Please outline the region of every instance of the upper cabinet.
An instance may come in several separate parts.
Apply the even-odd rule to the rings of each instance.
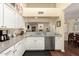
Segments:
[[[24,23],[24,19],[23,18],[11,5],[7,4],[3,4],[1,5],[0,3],[0,26],[2,26],[5,28],[15,28],[13,29],[20,28],[24,28],[25,27]],[[0,28],[1,28],[2,27],[0,27]]]
[[[0,4],[0,29],[3,25],[3,4]]]
[[[55,16],[57,17],[61,15],[61,10],[58,8],[23,8],[23,16],[28,17],[35,16],[48,17],[54,17],[52,16],[56,17]]]
[[[16,14],[16,26],[17,24],[16,28],[25,28],[24,18],[20,15],[17,13]]]
[[[8,28],[15,28],[16,26],[16,14],[14,10],[7,5],[4,4],[4,26],[6,26]]]

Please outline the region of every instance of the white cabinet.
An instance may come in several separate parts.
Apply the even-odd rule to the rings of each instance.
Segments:
[[[13,46],[9,48],[8,49],[1,53],[1,55],[8,56],[14,56],[15,55],[14,52],[15,48],[14,50],[14,46]]]
[[[0,3],[0,29],[3,25],[3,4]]]
[[[22,56],[25,50],[24,51],[24,46],[23,41],[18,42],[15,46],[15,56]]]
[[[61,15],[61,9],[57,8],[23,8],[23,16],[29,17],[38,16],[46,17],[51,16],[56,16],[57,17]]]
[[[0,55],[5,56],[22,56],[26,49],[27,50],[44,50],[45,49],[44,46],[45,48],[44,43],[44,37],[28,37],[26,38],[25,38],[21,41],[17,43],[11,47],[1,53]]]
[[[24,19],[21,15],[19,16],[20,20],[19,18],[20,28],[25,28],[25,24]]]
[[[16,28],[25,28],[25,25],[23,17],[17,13],[16,14],[16,24],[17,24]]]
[[[22,56],[25,51],[24,46],[24,41],[23,40],[19,42],[14,45],[1,53],[0,55],[5,56]]]
[[[28,37],[26,38],[24,43],[25,43],[26,50],[44,50],[44,37]]]
[[[44,43],[44,37],[39,37],[34,40],[36,47],[34,48],[37,50],[44,50],[44,46],[45,48]],[[35,42],[35,41],[36,41],[37,42]]]
[[[4,26],[8,28],[15,28],[16,26],[16,14],[14,10],[10,7],[8,5],[4,4]]]
[[[29,38],[26,38],[24,44],[25,42],[25,46],[26,50],[31,50],[34,46],[34,42],[31,38],[27,37]]]
[[[14,29],[19,28],[25,28],[25,25],[23,17],[10,5],[6,4],[0,4],[0,28],[4,27],[7,28],[16,28]]]
[[[61,50],[62,45],[62,41],[61,37],[55,37],[55,50]]]
[[[16,28],[20,28],[20,24],[21,25],[19,20],[20,18],[19,19],[19,15],[20,14],[16,13]]]

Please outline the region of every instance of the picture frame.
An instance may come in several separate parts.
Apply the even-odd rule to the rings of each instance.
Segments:
[[[61,27],[61,21],[57,21],[57,27]]]

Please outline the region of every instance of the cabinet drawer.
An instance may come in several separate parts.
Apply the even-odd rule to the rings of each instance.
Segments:
[[[13,50],[14,52],[14,46],[11,47],[0,54],[7,56],[13,56],[14,55]]]
[[[25,50],[24,47],[24,41],[23,40],[19,42],[15,45],[15,56],[22,56]]]

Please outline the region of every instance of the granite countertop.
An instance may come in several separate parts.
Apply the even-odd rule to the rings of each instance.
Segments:
[[[50,36],[61,37],[61,35],[26,35],[26,37],[45,37]]]
[[[22,40],[23,40],[24,36],[25,35],[19,36],[18,36],[14,38],[9,38],[11,39],[3,42],[0,42],[0,53],[4,51],[14,45],[18,42]]]
[[[29,33],[31,32],[25,34],[26,37],[43,37],[50,36],[61,37],[62,35],[61,34],[57,34],[47,33],[38,33],[40,32],[34,33]]]

